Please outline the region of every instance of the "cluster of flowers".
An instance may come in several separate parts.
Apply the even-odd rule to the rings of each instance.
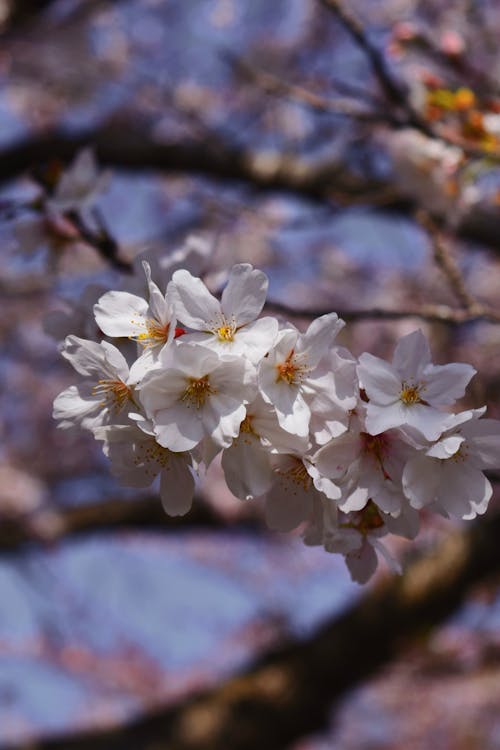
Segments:
[[[344,324],[334,312],[315,319],[304,333],[269,316],[259,317],[264,307],[268,284],[265,274],[246,263],[233,266],[219,302],[201,280],[184,269],[176,270],[164,293],[152,279],[148,262],[143,263],[148,289],[147,299],[123,290],[104,293],[94,307],[95,321],[105,336],[119,339],[124,347],[135,341],[130,362],[114,344],[67,336],[60,350],[84,380],[62,392],[54,402],[54,415],[62,427],[78,425],[93,432],[111,462],[113,473],[127,486],[146,487],[160,476],[160,495],[167,514],[184,515],[191,507],[196,475],[219,454],[229,491],[244,500],[266,495],[266,521],[273,530],[289,531],[303,524],[303,541],[343,555],[353,578],[363,583],[375,572],[378,552],[397,568],[380,539],[391,532],[412,539],[419,531],[419,511],[424,507],[446,517],[469,519],[485,511],[493,489],[482,471],[500,464],[500,421],[482,418],[485,408],[453,414],[448,410],[463,394],[475,371],[467,364],[434,365],[423,333],[419,329],[399,340],[391,364],[365,352],[358,359],[334,341]]]

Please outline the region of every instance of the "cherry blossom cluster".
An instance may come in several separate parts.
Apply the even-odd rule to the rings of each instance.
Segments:
[[[305,332],[269,316],[262,316],[269,281],[264,273],[245,263],[233,266],[219,301],[199,278],[182,268],[174,272],[164,293],[152,278],[149,263],[143,262],[147,288],[146,299],[129,291],[105,292],[94,306],[95,321],[102,334],[119,345],[67,335],[60,350],[82,379],[62,392],[54,401],[54,416],[63,428],[77,425],[92,432],[110,460],[112,473],[126,486],[147,487],[159,476],[160,496],[166,513],[179,516],[190,510],[197,476],[219,455],[229,491],[242,500],[265,497],[266,522],[273,529],[286,532],[301,526],[304,542],[343,555],[354,581],[365,582],[376,570],[379,552],[395,570],[398,566],[380,539],[391,533],[413,540],[419,530],[420,512],[423,508],[449,518],[468,519],[485,512],[493,490],[483,471],[500,466],[500,421],[483,418],[485,408],[453,413],[449,410],[462,395],[475,372],[469,364],[433,365],[426,337],[419,329],[399,340],[391,363],[365,352],[357,359],[335,340],[344,323],[334,312],[313,320]]]

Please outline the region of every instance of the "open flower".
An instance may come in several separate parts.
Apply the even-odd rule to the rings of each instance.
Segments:
[[[158,368],[148,373],[141,384],[140,399],[148,417],[153,421],[156,438],[161,445],[173,451],[191,450],[205,438],[209,438],[220,448],[228,447],[237,435],[246,413],[246,405],[254,398],[256,390],[254,367],[242,357],[220,357],[207,347],[181,342],[162,352]]]
[[[336,406],[335,399],[329,399],[328,394],[332,384],[329,377],[323,385],[320,380],[324,375],[323,369],[318,366],[322,358],[328,355],[337,334],[344,324],[334,312],[320,317],[312,322],[306,332],[302,334],[295,328],[286,328],[280,332],[275,345],[268,355],[260,364],[258,375],[260,390],[265,400],[274,407],[281,426],[289,432],[302,436],[308,436],[311,416],[311,409],[307,400],[316,398],[318,413],[328,415],[330,408]],[[321,392],[322,400],[317,398]]]
[[[210,293],[203,282],[185,270],[179,270],[175,272],[170,286],[175,302],[176,313],[180,322],[196,332],[187,334],[184,340],[206,345],[223,355],[243,355],[256,365],[274,343],[279,328],[276,319],[269,317],[258,319],[264,305],[268,284],[267,276],[262,272],[255,269],[249,264],[237,264],[232,268],[220,302]]]
[[[440,440],[408,461],[403,473],[403,489],[412,506],[417,509],[430,506],[447,517],[469,519],[485,512],[492,494],[492,486],[482,471],[498,467],[500,452],[500,421],[491,419],[478,419],[484,412],[485,408],[463,412],[454,416],[451,426],[442,436]]]
[[[442,366],[432,365],[428,342],[421,331],[417,330],[401,339],[395,349],[392,365],[366,352],[360,356],[357,370],[361,385],[370,400],[367,406],[366,426],[369,434],[376,435],[389,429],[405,425],[417,429],[428,441],[436,440],[448,425],[450,416],[437,407],[449,406],[464,395],[466,386],[476,371],[468,364],[454,363]]]
[[[352,415],[347,431],[320,448],[312,458],[313,463],[321,476],[334,480],[341,489],[342,495],[338,502],[339,508],[345,512],[362,510],[371,499],[384,513],[399,516],[403,507],[408,504],[402,488],[402,475],[406,463],[415,450],[403,440],[398,430],[391,430],[374,436],[367,433],[361,415]],[[363,411],[360,406],[357,411]]]
[[[126,337],[136,341],[142,354],[141,365],[144,373],[155,363],[162,348],[171,342],[174,338],[176,326],[175,316],[172,301],[168,292],[164,295],[152,280],[149,264],[144,261],[143,266],[148,288],[149,296],[148,301],[136,295],[122,291],[111,291],[101,296],[94,308],[94,313],[96,321],[103,333],[111,337]]]
[[[62,356],[70,362],[77,372],[86,378],[79,384],[71,386],[58,395],[54,402],[53,417],[60,422],[59,427],[67,428],[77,424],[88,430],[107,424],[128,422],[128,411],[135,406],[134,385],[138,380],[133,369],[129,370],[128,364],[119,350],[111,344],[105,341],[98,343],[68,335],[61,350]]]

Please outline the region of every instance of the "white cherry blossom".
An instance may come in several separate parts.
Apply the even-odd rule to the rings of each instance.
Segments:
[[[313,321],[305,333],[301,333],[295,328],[286,328],[280,332],[275,345],[267,357],[261,360],[258,374],[260,390],[265,400],[275,408],[281,426],[287,431],[302,436],[308,435],[311,417],[311,408],[307,400],[317,398],[318,411],[326,416],[335,405],[335,391],[330,392],[331,382],[329,377],[324,384],[320,381],[325,375],[324,370],[319,366],[322,358],[329,355],[335,337],[344,324],[334,312],[320,317]],[[320,405],[319,394],[322,396]]]
[[[245,418],[241,424],[239,433],[230,446],[222,452],[222,466],[228,487],[235,496],[242,499],[249,499],[263,495],[272,485],[275,477],[272,464],[272,457],[274,453],[306,452],[308,445],[307,439],[292,435],[281,428],[273,408],[258,394],[255,400],[248,405]]]
[[[412,506],[418,509],[428,506],[447,517],[469,519],[485,512],[492,494],[491,484],[483,473],[484,470],[497,468],[500,461],[500,420],[480,419],[485,408],[463,412],[454,416],[452,426],[442,435],[441,439],[408,461],[403,474],[403,488]]]
[[[126,360],[118,349],[106,341],[99,343],[72,336],[67,337],[61,350],[62,356],[69,361],[77,372],[85,378],[79,385],[72,385],[57,396],[54,402],[53,417],[60,422],[59,427],[67,428],[77,424],[84,428],[91,430],[99,426],[111,423],[128,423],[128,411],[136,406],[134,387],[137,380],[133,367],[130,371]]]
[[[308,457],[298,454],[288,455],[279,455],[274,458],[274,481],[266,496],[266,522],[272,528],[281,531],[289,531],[297,527],[300,523],[309,520],[316,501],[321,497],[326,498],[324,491],[328,491],[328,498],[338,499],[341,491],[330,481],[327,487],[321,484],[321,490],[317,485],[319,478],[318,474]]]
[[[391,364],[368,353],[360,355],[357,371],[361,385],[368,397],[366,424],[367,430],[371,435],[377,435],[389,429],[406,425],[419,431],[428,440],[436,440],[448,425],[450,415],[438,409],[453,405],[457,399],[463,396],[467,385],[476,371],[468,364],[454,363],[442,366],[432,365],[429,344],[421,331],[417,330],[401,339],[396,347]]]
[[[258,318],[264,305],[268,284],[267,275],[248,264],[237,264],[232,268],[220,302],[209,292],[202,280],[193,276],[186,270],[175,271],[170,287],[175,300],[176,313],[181,323],[196,331],[187,335],[185,340],[209,346],[222,355],[243,355],[256,365],[274,344],[278,330],[277,320],[271,317]]]
[[[402,476],[406,462],[415,451],[403,438],[399,430],[391,430],[374,436],[367,433],[361,413],[352,416],[347,431],[320,448],[313,457],[313,462],[320,474],[335,481],[340,487],[342,495],[338,503],[340,509],[346,512],[362,510],[370,499],[385,513],[398,516],[407,501],[402,488]],[[358,407],[358,412],[362,412],[362,407]]]
[[[254,367],[243,357],[219,357],[217,353],[206,347],[181,341],[166,349],[160,354],[159,367],[145,375],[140,388],[140,399],[148,417],[153,421],[155,434],[159,444],[176,452],[192,449],[207,437],[221,448],[228,447],[239,432],[240,425],[246,414],[246,404],[253,400],[256,390]]]
[[[152,280],[149,264],[144,261],[143,268],[146,278],[148,290],[148,301],[136,295],[123,291],[111,291],[101,296],[94,308],[96,322],[105,335],[112,337],[126,337],[137,342],[141,356],[140,364],[145,372],[156,363],[159,354],[163,347],[171,343],[176,333],[176,320],[170,293],[163,294],[158,287]]]

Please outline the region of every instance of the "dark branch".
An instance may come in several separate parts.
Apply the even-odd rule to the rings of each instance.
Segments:
[[[226,520],[200,498],[196,498],[189,513],[182,517],[169,517],[164,511],[159,497],[151,496],[132,501],[110,500],[75,507],[61,508],[47,507],[26,516],[13,518],[3,517],[0,523],[0,553],[12,551],[26,544],[53,544],[67,537],[85,533],[97,533],[128,529],[150,529],[170,531],[182,528],[200,527],[217,529],[234,527],[235,523]],[[250,513],[241,519],[241,525],[257,527],[257,518]]]
[[[429,136],[433,136],[428,124],[411,105],[404,86],[395,78],[389,68],[381,51],[371,41],[361,23],[347,9],[340,0],[320,0],[323,6],[330,10],[350,35],[355,42],[365,54],[369,61],[375,76],[388,101],[404,112],[407,118],[407,125],[415,127]]]
[[[123,727],[31,743],[30,750],[219,750],[254,750],[258,748],[282,750],[299,737],[326,725],[333,701],[395,657],[408,640],[420,635],[447,617],[460,605],[471,586],[498,572],[500,568],[500,516],[475,521],[466,532],[456,531],[434,551],[410,565],[403,577],[386,580],[371,590],[356,604],[305,642],[293,643],[265,656],[244,674],[230,679],[220,687],[204,692],[181,705],[163,709]]]

